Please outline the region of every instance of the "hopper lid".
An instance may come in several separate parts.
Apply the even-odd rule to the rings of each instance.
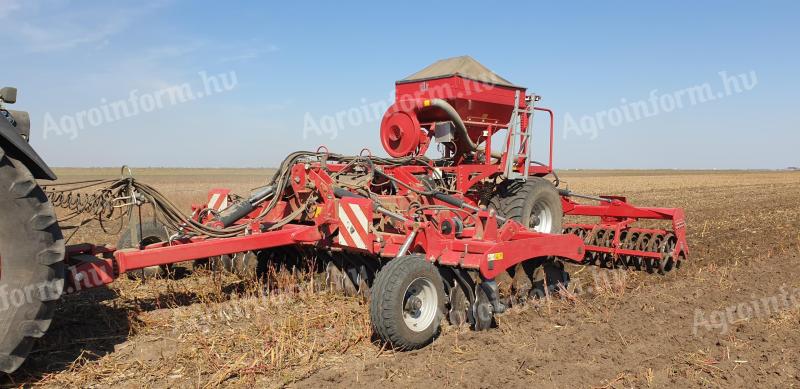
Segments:
[[[496,74],[485,66],[469,56],[460,56],[440,60],[409,76],[397,82],[403,83],[458,76],[464,78],[500,86],[505,86],[517,88],[521,88]]]

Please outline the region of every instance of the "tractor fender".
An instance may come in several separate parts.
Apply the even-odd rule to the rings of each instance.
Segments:
[[[57,176],[36,152],[26,140],[22,137],[14,126],[4,118],[0,117],[0,146],[2,150],[23,163],[36,179],[56,180]]]

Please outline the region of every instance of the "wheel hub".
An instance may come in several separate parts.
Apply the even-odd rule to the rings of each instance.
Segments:
[[[410,298],[409,298],[407,302],[407,311],[411,312],[415,312],[419,311],[422,307],[423,302],[422,301],[419,297],[415,296]]]
[[[531,214],[529,225],[535,231],[543,233],[553,233],[554,219],[554,212],[545,203],[536,203],[533,207]]]
[[[418,332],[424,331],[434,322],[437,310],[437,304],[438,298],[436,288],[430,280],[425,278],[416,278],[406,289],[403,306],[403,318],[407,327],[413,331]]]

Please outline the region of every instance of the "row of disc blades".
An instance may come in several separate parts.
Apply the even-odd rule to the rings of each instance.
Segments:
[[[615,256],[609,253],[587,250],[584,260],[585,263],[611,268],[623,267],[662,273],[670,271],[678,265],[680,258],[674,258],[674,252],[677,242],[677,238],[673,232],[663,232],[641,231],[633,229],[619,231],[619,249],[635,250],[658,254],[660,258],[655,258],[631,255],[621,255]],[[597,228],[588,229],[583,227],[575,226],[565,228],[564,234],[573,234],[581,238],[586,245],[613,248],[615,243],[617,231],[613,229]]]

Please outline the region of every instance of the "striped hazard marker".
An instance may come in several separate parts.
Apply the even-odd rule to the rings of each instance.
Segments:
[[[228,195],[231,191],[227,189],[211,189],[208,194],[208,201],[207,205],[209,209],[220,211],[228,207]]]
[[[366,204],[362,201],[356,202],[349,199],[342,199],[339,204],[338,209],[338,217],[340,224],[338,242],[341,245],[360,249],[367,250],[371,241],[369,231],[369,219],[367,215],[372,213],[364,209],[369,210],[369,204]]]

